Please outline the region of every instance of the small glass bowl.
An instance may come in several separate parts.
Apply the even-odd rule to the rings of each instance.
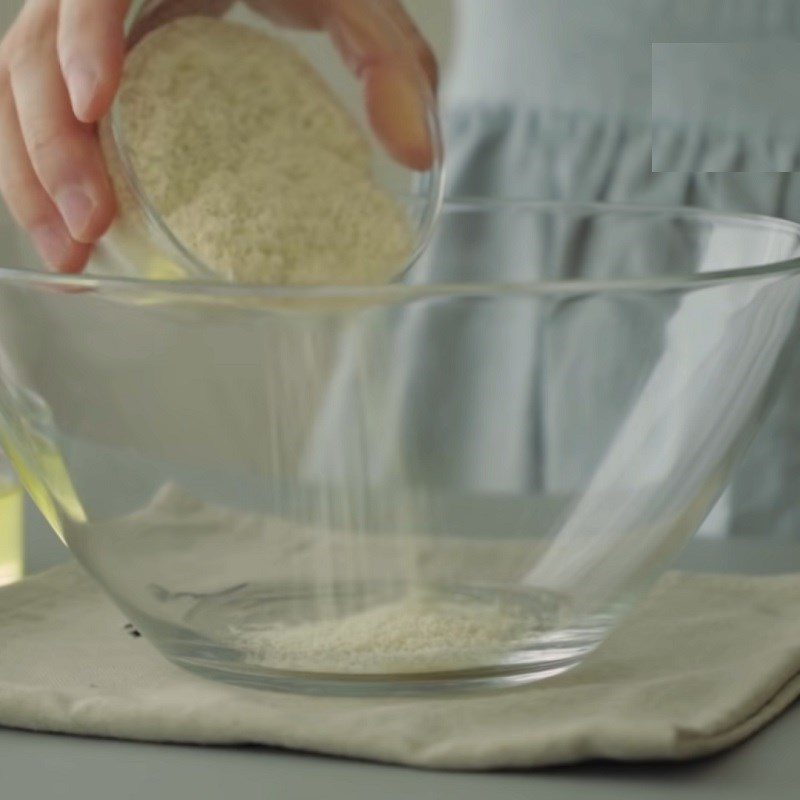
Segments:
[[[285,27],[251,10],[242,2],[207,3],[201,10],[192,8],[192,14],[217,17],[242,24],[288,43],[306,59],[360,128],[372,154],[372,176],[377,186],[394,198],[407,215],[411,232],[411,245],[405,262],[397,265],[396,275],[401,276],[416,262],[428,242],[441,209],[444,179],[442,134],[435,97],[425,73],[413,57],[412,51],[395,22],[376,5],[375,20],[382,38],[393,43],[399,58],[408,59],[408,76],[414,76],[421,106],[426,110],[426,124],[431,143],[432,161],[427,172],[416,171],[392,158],[371,127],[366,102],[364,73],[346,64],[335,43],[347,35],[335,18],[325,23],[326,32]],[[108,118],[106,158],[117,179],[117,194],[126,194],[119,204],[123,210],[109,232],[98,244],[87,268],[88,274],[144,278],[152,280],[219,280],[221,273],[190,249],[171,228],[150,198],[137,176],[117,101]],[[170,4],[161,0],[139,0],[132,4],[126,25],[129,47],[133,47],[146,32],[176,17],[167,13]]]

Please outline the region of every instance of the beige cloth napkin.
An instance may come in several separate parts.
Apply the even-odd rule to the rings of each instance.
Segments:
[[[263,744],[435,768],[476,769],[554,765],[596,758],[626,760],[690,758],[716,752],[739,742],[769,722],[800,694],[800,575],[762,578],[669,573],[599,651],[580,667],[554,679],[518,690],[430,699],[361,699],[296,696],[235,688],[194,677],[163,660],[145,639],[132,636],[125,628],[126,620],[77,565],[66,565],[0,590],[0,724],[27,729],[150,741],[213,744]]]

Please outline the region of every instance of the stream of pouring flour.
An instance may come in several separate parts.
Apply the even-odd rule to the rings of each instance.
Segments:
[[[324,330],[299,325],[293,336],[270,338],[271,358],[264,385],[261,428],[253,427],[251,457],[259,468],[242,480],[223,474],[200,492],[198,481],[172,465],[144,462],[139,473],[169,476],[141,510],[123,517],[65,524],[67,540],[82,561],[112,589],[117,599],[143,629],[156,628],[156,637],[193,635],[209,646],[235,651],[251,665],[271,670],[345,674],[446,672],[503,663],[567,621],[570,604],[558,594],[519,587],[537,556],[536,532],[508,523],[492,528],[496,504],[473,497],[469,532],[457,520],[462,501],[456,498],[447,507],[432,489],[416,484],[403,460],[401,395],[387,366],[388,335],[367,317],[347,331],[333,353]],[[335,422],[343,436],[326,436]],[[535,507],[524,507],[524,518],[535,515]]]

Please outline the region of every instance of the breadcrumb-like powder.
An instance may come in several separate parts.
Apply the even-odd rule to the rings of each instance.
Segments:
[[[143,189],[179,240],[213,269],[232,281],[279,284],[381,283],[393,277],[412,251],[409,220],[397,203],[372,180],[370,147],[362,132],[309,64],[291,46],[242,25],[203,17],[190,17],[175,21],[149,34],[128,54],[119,99],[119,114],[131,162]],[[107,130],[103,146],[110,146]]]
[[[505,654],[515,641],[536,629],[536,617],[522,606],[501,603],[487,604],[466,599],[450,600],[428,597],[421,593],[410,593],[402,599],[345,616],[289,626],[258,630],[232,629],[236,646],[249,653],[252,662],[273,669],[311,671],[347,674],[360,673],[410,673],[457,669],[480,665],[487,658]]]

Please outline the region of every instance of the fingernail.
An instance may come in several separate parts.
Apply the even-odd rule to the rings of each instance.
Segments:
[[[65,76],[74,112],[79,119],[85,120],[88,116],[98,89],[99,81],[95,71],[80,61],[74,61],[67,67]]]
[[[56,270],[61,269],[69,256],[72,245],[71,239],[61,224],[57,223],[46,223],[34,229],[31,233],[31,237],[38,252],[49,268]]]
[[[85,236],[86,232],[90,225],[97,206],[90,194],[82,186],[73,186],[63,190],[56,195],[55,200],[57,206],[71,234],[75,239],[82,240]]]
[[[431,145],[427,119],[427,111],[421,91],[420,83],[404,73],[402,77],[398,77],[394,99],[399,106],[397,110],[398,119],[403,120],[406,137],[406,142],[410,150],[414,152],[429,154]]]
[[[430,169],[433,158],[431,135],[427,122],[427,110],[419,83],[406,66],[385,64],[374,67],[368,78],[371,117],[374,126],[392,154],[412,169],[423,171]]]

